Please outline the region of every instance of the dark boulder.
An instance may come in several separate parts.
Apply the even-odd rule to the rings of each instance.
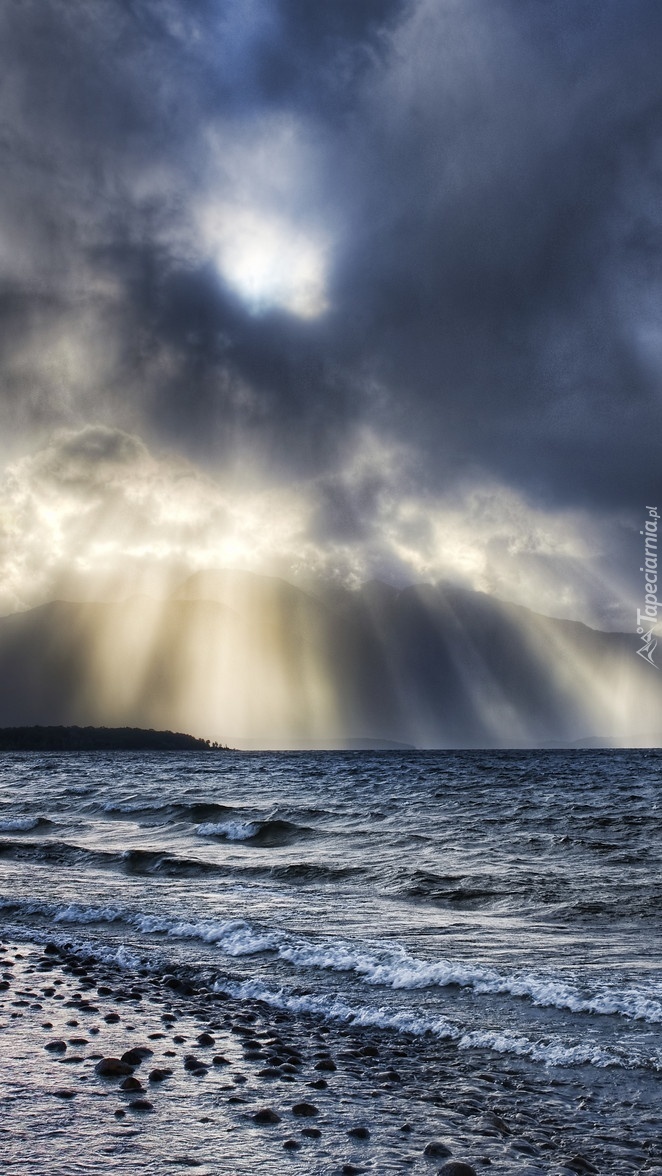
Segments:
[[[437,1141],[431,1141],[425,1148],[423,1153],[426,1157],[435,1158],[449,1158],[452,1154],[452,1150],[444,1143]]]
[[[296,1103],[292,1108],[292,1113],[298,1117],[315,1117],[319,1112],[318,1108],[313,1104],[306,1102]]]
[[[117,1058],[111,1057],[104,1057],[95,1065],[95,1072],[102,1077],[121,1077],[131,1075],[133,1067]]]
[[[269,1108],[263,1108],[258,1110],[253,1117],[254,1122],[259,1125],[269,1125],[281,1123],[281,1117],[275,1112]]]

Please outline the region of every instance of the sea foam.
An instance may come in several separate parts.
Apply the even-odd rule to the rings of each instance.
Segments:
[[[348,940],[313,940],[271,928],[262,928],[242,919],[227,920],[172,918],[113,907],[86,907],[73,903],[62,906],[32,903],[24,909],[26,913],[50,915],[54,922],[78,924],[123,922],[143,933],[212,944],[226,956],[235,957],[269,954],[298,969],[316,968],[325,971],[354,974],[363,984],[397,990],[455,987],[469,989],[481,995],[509,996],[528,1000],[537,1007],[557,1009],[583,1015],[619,1016],[652,1024],[662,1024],[662,1006],[657,987],[649,991],[596,985],[594,991],[583,991],[560,976],[533,972],[501,973],[479,962],[443,959],[425,960],[411,955],[402,947],[363,944]]]
[[[248,840],[256,836],[260,829],[260,824],[253,822],[247,822],[236,820],[230,820],[222,822],[206,822],[195,826],[195,832],[198,836],[207,837],[221,837],[231,841],[241,841]]]
[[[19,817],[0,820],[0,833],[9,832],[15,832],[32,831],[45,822],[44,818],[36,816],[34,817]]]

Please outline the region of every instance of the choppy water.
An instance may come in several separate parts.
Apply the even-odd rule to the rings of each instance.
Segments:
[[[142,959],[163,970],[185,964],[210,969],[208,984],[235,994],[257,995],[275,1006],[316,1011],[329,1018],[406,1030],[455,1040],[462,1049],[481,1047],[530,1059],[534,1065],[621,1067],[654,1074],[662,1070],[662,995],[660,913],[662,909],[661,754],[655,751],[530,752],[255,754],[9,754],[0,760],[0,918],[8,935],[81,944],[104,959],[116,959],[129,970]]]

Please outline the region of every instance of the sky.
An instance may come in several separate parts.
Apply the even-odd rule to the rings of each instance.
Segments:
[[[394,584],[444,580],[605,628],[634,628],[645,508],[660,505],[662,174],[662,7],[654,0],[243,0],[22,0],[0,7],[0,612],[22,609],[63,592],[116,593],[153,590],[199,568],[229,566],[274,572],[305,583],[327,578],[351,586],[376,577]]]

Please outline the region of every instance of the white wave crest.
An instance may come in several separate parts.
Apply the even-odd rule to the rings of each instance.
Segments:
[[[55,923],[68,923],[82,925],[99,922],[114,922],[122,920],[122,913],[119,909],[112,907],[95,908],[91,907],[84,908],[73,903],[61,908],[56,908],[52,916]]]
[[[562,977],[531,972],[503,973],[478,962],[453,961],[448,959],[424,960],[411,955],[402,947],[361,944],[347,940],[314,940],[267,928],[260,928],[242,919],[225,921],[169,918],[112,907],[87,907],[74,903],[59,907],[41,903],[23,907],[25,913],[49,915],[55,923],[86,924],[97,922],[122,922],[146,934],[160,934],[176,939],[195,940],[214,945],[227,957],[239,957],[268,953],[296,968],[309,968],[354,974],[363,984],[395,990],[410,990],[454,986],[470,989],[481,995],[510,996],[529,1000],[538,1007],[554,1008],[576,1014],[616,1015],[653,1024],[662,1024],[662,1005],[657,990],[619,989],[604,983],[584,992]]]
[[[118,803],[109,801],[103,805],[103,812],[108,813],[124,813],[128,814],[149,811],[142,802],[134,802]]]
[[[509,995],[529,999],[538,1007],[551,1007],[575,1013],[610,1015],[618,1015],[655,1024],[662,1023],[662,1003],[638,990],[619,991],[602,988],[591,994],[583,994],[574,986],[559,977],[542,976],[527,972],[504,974],[479,963],[465,963],[446,959],[427,961],[411,956],[402,947],[373,952],[348,942],[313,943],[304,941],[286,940],[277,946],[278,957],[296,966],[355,973],[367,984],[405,990],[454,986],[472,989],[479,994]]]
[[[34,830],[40,823],[41,817],[18,817],[4,820],[0,820],[0,832],[29,831]]]
[[[482,1030],[467,1032],[457,1025],[443,1018],[427,1018],[402,1010],[394,1010],[376,1006],[355,1007],[338,997],[293,994],[282,988],[276,990],[268,988],[261,980],[250,980],[237,983],[220,981],[214,985],[214,990],[224,992],[238,999],[256,999],[275,1008],[281,1008],[293,1012],[311,1012],[322,1016],[326,1019],[356,1026],[372,1026],[406,1032],[418,1036],[431,1035],[439,1039],[455,1041],[459,1049],[482,1048],[529,1058],[551,1066],[573,1066],[589,1064],[603,1068],[611,1066],[627,1067],[628,1061],[613,1053],[590,1045],[567,1045],[558,1040],[536,1041],[512,1033],[496,1030]]]
[[[256,932],[249,924],[242,920],[232,920],[225,922],[216,922],[212,920],[196,922],[174,921],[156,916],[134,916],[128,915],[125,920],[144,932],[162,934],[175,938],[199,940],[203,942],[218,945],[224,953],[230,956],[251,955],[274,948],[275,935]]]
[[[207,837],[222,837],[231,841],[243,841],[254,837],[259,831],[260,827],[259,823],[234,820],[230,820],[219,823],[208,822],[196,826],[194,831],[198,836]]]

